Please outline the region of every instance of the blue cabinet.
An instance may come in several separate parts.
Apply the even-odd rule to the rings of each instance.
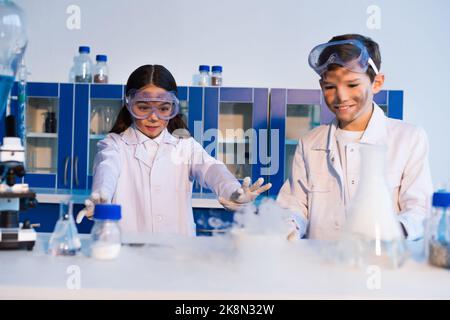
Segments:
[[[273,184],[267,195],[275,196],[290,173],[292,159],[299,138],[313,128],[332,119],[333,115],[325,105],[321,90],[214,87],[179,87],[180,106],[191,134],[205,149],[209,154],[223,161],[231,172],[240,180],[249,175],[253,180],[262,176]],[[92,167],[97,148],[97,143],[111,128],[123,104],[124,85],[99,84],[27,83],[27,173],[25,180],[31,187],[69,189],[80,191],[89,190],[92,184]],[[196,208],[195,217],[199,232],[204,233],[218,228],[218,219],[230,224],[233,215],[218,208]],[[403,91],[383,91],[375,96],[375,100],[389,117],[401,119],[403,114]],[[11,111],[17,114],[17,84],[12,90]],[[193,192],[212,193],[195,183]],[[54,112],[56,116],[56,127],[52,128],[51,116]],[[90,224],[85,224],[83,231],[90,229]],[[48,204],[47,209],[57,207]]]
[[[274,185],[269,191],[269,195],[276,196],[284,182],[290,176],[292,161],[299,138],[318,125],[330,122],[334,117],[324,102],[321,90],[283,89],[271,89],[270,100],[270,135],[275,138],[277,143],[276,147],[271,146],[270,150],[271,166],[271,173],[269,181]],[[375,95],[374,100],[384,111],[387,116],[396,119],[402,119],[403,115],[403,91],[393,91],[382,91]]]
[[[249,175],[253,179],[263,177],[273,183],[269,195],[276,195],[289,174],[293,155],[299,138],[308,131],[320,124],[329,122],[334,117],[325,105],[320,90],[212,87],[179,87],[180,106],[191,134],[205,149],[211,155],[223,161],[231,172],[240,180]],[[97,142],[104,137],[111,128],[119,111],[123,107],[124,85],[95,84],[38,83],[33,82],[27,84],[27,163],[28,173],[24,180],[33,187],[89,190],[92,184],[92,167],[97,148]],[[403,114],[403,91],[381,91],[374,98],[389,117],[401,119]],[[17,110],[17,84],[13,87],[11,109],[14,114]],[[56,114],[56,131],[47,125],[51,114]],[[198,184],[194,184],[194,192],[212,192],[201,188]]]
[[[248,176],[253,179],[266,175],[265,168],[267,164],[267,142],[268,134],[269,90],[265,88],[234,88],[206,87],[204,94],[204,117],[202,139],[203,146],[210,155],[224,162],[230,171],[240,180]],[[208,189],[203,192],[210,192]]]
[[[27,107],[26,115],[27,137],[26,141],[27,153],[27,174],[24,181],[32,187],[88,190],[92,184],[92,168],[95,155],[97,151],[97,142],[105,137],[113,125],[120,110],[123,106],[124,85],[95,84],[38,83],[31,82],[27,84]],[[179,96],[181,109],[193,136],[194,123],[202,122],[203,88],[179,87]],[[12,90],[11,109],[12,113],[17,115],[17,82]],[[49,116],[55,117],[51,122]],[[49,123],[55,124],[54,129]],[[197,137],[200,143],[201,136]]]
[[[289,176],[292,159],[298,140],[301,136],[319,124],[329,122],[333,116],[325,105],[320,90],[213,87],[179,87],[179,94],[181,110],[187,122],[191,135],[202,145],[209,154],[223,161],[231,172],[239,179],[249,176],[255,179],[261,176],[273,183],[269,195],[276,195],[284,181]],[[89,190],[92,184],[92,167],[97,148],[97,142],[104,137],[111,128],[119,111],[123,107],[124,85],[95,84],[38,83],[33,82],[27,84],[27,163],[28,173],[24,181],[36,187]],[[375,96],[375,100],[389,117],[401,119],[403,114],[403,91],[383,91]],[[12,90],[11,110],[14,114],[17,110],[17,83]],[[56,115],[56,129],[47,125],[52,114]],[[194,192],[211,192],[195,184]]]
[[[73,85],[69,84],[49,83],[29,83],[26,88],[27,98],[27,108],[26,121],[27,131],[26,144],[27,152],[26,156],[27,174],[23,180],[33,187],[56,188],[70,187],[71,157],[71,151],[73,124],[71,119],[73,118],[73,104],[74,98]],[[12,91],[11,102],[11,112],[17,116],[17,84],[15,84]]]
[[[75,105],[74,120],[73,169],[71,189],[89,189],[92,183],[92,167],[95,155],[97,151],[97,142],[105,137],[112,127],[118,114],[123,106],[124,85],[110,85],[100,84],[96,85],[82,84],[75,84]]]

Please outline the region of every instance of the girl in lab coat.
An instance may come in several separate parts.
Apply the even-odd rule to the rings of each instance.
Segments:
[[[91,217],[94,205],[101,202],[121,204],[122,210],[121,228],[123,232],[144,232],[167,234],[196,235],[191,202],[193,181],[198,181],[201,185],[214,191],[222,205],[229,210],[236,210],[270,188],[270,184],[263,185],[263,178],[258,179],[252,186],[249,178],[244,179],[242,186],[228,170],[224,164],[208,155],[201,145],[190,137],[181,137],[186,130],[186,126],[179,112],[179,102],[177,98],[177,85],[171,73],[161,65],[144,65],[135,70],[129,77],[126,87],[126,104],[121,110],[111,131],[106,138],[98,143],[98,152],[94,161],[92,195],[86,202],[86,207],[78,214],[77,221],[80,222],[84,216]]]
[[[291,176],[284,184],[276,200],[283,206],[296,212],[295,218],[299,236],[324,239],[338,239],[346,218],[345,213],[356,191],[360,177],[359,169],[360,161],[358,149],[361,143],[387,146],[388,171],[387,176],[394,202],[393,206],[398,214],[398,220],[406,238],[413,240],[423,237],[423,222],[429,210],[432,186],[428,160],[428,142],[426,134],[422,129],[398,120],[387,118],[380,107],[373,100],[374,95],[381,90],[384,82],[384,75],[379,72],[381,60],[378,44],[369,38],[359,35],[349,34],[332,38],[329,42],[315,47],[310,53],[309,64],[320,77],[320,84],[325,102],[335,118],[331,123],[317,127],[300,139],[294,157]]]

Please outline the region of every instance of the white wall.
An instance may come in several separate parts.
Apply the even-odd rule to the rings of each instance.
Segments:
[[[173,73],[179,85],[188,85],[199,64],[221,64],[224,68],[224,84],[228,86],[244,86],[310,88],[318,88],[317,77],[307,66],[307,55],[314,45],[326,41],[333,35],[345,33],[360,33],[370,36],[380,44],[387,89],[401,89],[405,91],[404,117],[407,121],[423,126],[428,133],[431,147],[430,158],[434,184],[450,179],[450,151],[449,132],[450,110],[448,95],[450,88],[450,1],[446,0],[321,0],[229,0],[225,1],[203,0],[78,0],[15,0],[26,12],[28,19],[29,45],[25,60],[31,72],[30,81],[67,81],[69,68],[80,44],[90,45],[93,54],[104,53],[109,56],[110,83],[125,83],[129,73],[141,64],[163,64]],[[69,5],[78,5],[81,10],[81,30],[70,30],[65,26],[69,15],[65,12]],[[369,30],[366,23],[369,16],[366,11],[370,5],[377,5],[381,10],[381,29]]]

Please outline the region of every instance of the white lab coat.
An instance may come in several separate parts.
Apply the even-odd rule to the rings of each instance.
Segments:
[[[191,200],[193,183],[194,179],[204,186],[211,189],[219,196],[227,198],[241,186],[235,177],[229,172],[224,164],[208,155],[201,145],[192,138],[183,139],[172,136],[167,130],[163,130],[159,145],[132,126],[120,134],[111,133],[103,140],[98,143],[98,151],[94,163],[94,171],[92,191],[104,192],[110,202],[120,204],[122,211],[121,228],[123,232],[148,232],[162,234],[175,234],[195,236],[195,229]]]
[[[329,239],[337,239],[345,222],[344,188],[342,172],[335,135],[338,124],[336,118],[331,124],[319,126],[300,139],[295,154],[292,166],[292,174],[282,187],[277,198],[281,206],[291,209],[296,213],[296,221],[300,228],[301,236],[305,235],[310,238]],[[392,192],[393,202],[399,220],[404,226],[408,234],[407,239],[415,240],[423,236],[423,222],[430,209],[432,190],[432,184],[428,159],[428,139],[423,129],[404,122],[386,117],[380,107],[374,104],[374,111],[367,127],[359,143],[387,145],[387,179]],[[348,168],[352,168],[352,173],[357,173],[349,177],[349,190],[350,200],[354,195],[358,186],[360,162],[360,156],[357,143],[350,145],[346,152]]]

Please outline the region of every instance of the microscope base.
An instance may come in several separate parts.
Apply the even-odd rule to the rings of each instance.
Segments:
[[[12,250],[25,249],[31,251],[34,247],[37,235],[34,229],[11,229],[13,230],[5,229],[0,229],[0,250]]]

